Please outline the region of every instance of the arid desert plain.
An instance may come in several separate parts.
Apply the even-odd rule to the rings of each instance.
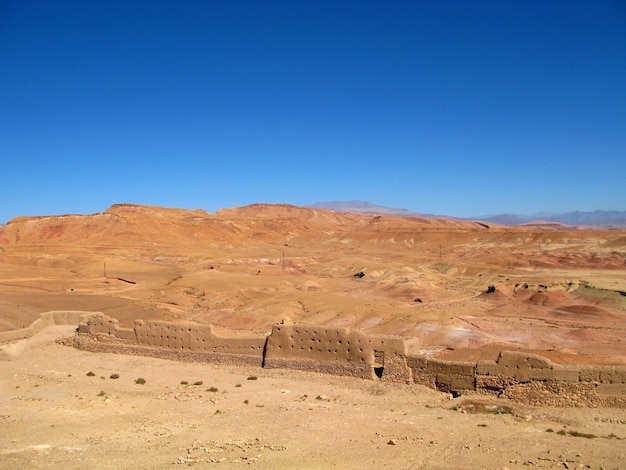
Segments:
[[[221,338],[266,337],[278,323],[299,325],[402,339],[410,356],[468,363],[497,360],[503,350],[541,356],[558,368],[626,368],[626,229],[601,229],[540,223],[511,227],[459,220],[341,213],[286,205],[255,205],[210,212],[121,204],[97,214],[15,218],[0,229],[0,468],[162,468],[177,465],[234,468],[250,465],[265,468],[626,468],[626,390],[622,379],[590,383],[601,396],[605,389],[618,401],[586,400],[570,390],[526,387],[510,394],[450,393],[421,385],[247,364],[178,361],[160,357],[87,351],[71,347],[77,324],[57,324],[19,336],[46,311],[100,312],[118,321],[120,328],[132,328],[137,320],[209,325]]]

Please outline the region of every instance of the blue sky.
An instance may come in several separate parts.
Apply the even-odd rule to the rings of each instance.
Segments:
[[[0,223],[16,216],[98,212],[120,202],[209,210],[260,202],[305,205],[320,201],[360,199],[387,206],[460,217],[504,213],[533,214],[542,211],[626,210],[626,4],[622,1],[280,1],[0,1],[0,9]]]

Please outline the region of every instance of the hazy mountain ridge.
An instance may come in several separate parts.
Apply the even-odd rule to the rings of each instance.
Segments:
[[[349,212],[367,214],[381,214],[407,216],[421,216],[445,218],[454,218],[462,220],[477,220],[510,226],[544,222],[572,225],[579,225],[603,227],[626,227],[626,211],[606,211],[602,210],[590,211],[578,211],[563,213],[542,212],[530,216],[514,214],[500,214],[463,218],[451,216],[434,215],[419,212],[415,212],[402,208],[392,208],[378,205],[365,201],[354,200],[356,201],[339,201],[317,202],[306,207],[318,209],[327,209],[339,212]]]
[[[626,226],[626,211],[609,211],[597,210],[595,211],[578,211],[563,213],[548,213],[544,212],[529,216],[510,214],[502,214],[485,217],[481,217],[478,219],[488,222],[497,223],[505,225],[518,225],[536,222],[546,222],[559,223],[569,225],[579,225],[605,227],[622,227]]]
[[[352,201],[337,201],[319,202],[306,206],[313,209],[324,210],[324,209],[340,212],[367,214],[398,215],[403,216],[436,217],[432,214],[426,214],[426,213],[410,211],[404,208],[393,208],[374,204],[367,201],[354,200]]]

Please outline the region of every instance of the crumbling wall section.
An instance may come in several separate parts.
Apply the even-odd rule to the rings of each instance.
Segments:
[[[74,345],[83,349],[145,355],[185,361],[198,361],[255,364],[270,368],[287,368],[395,382],[408,382],[455,394],[461,394],[470,391],[493,394],[531,404],[545,403],[560,406],[626,406],[626,366],[587,366],[559,365],[540,355],[516,351],[503,351],[496,360],[483,360],[476,362],[449,361],[421,355],[408,354],[406,343],[402,337],[368,335],[362,332],[341,328],[331,328],[290,323],[275,325],[268,337],[228,338],[216,334],[212,326],[193,323],[176,323],[136,320],[134,328],[120,328],[118,321],[98,312],[86,318],[83,314]],[[68,320],[61,315],[59,321]],[[47,317],[41,321],[52,321]]]
[[[0,332],[0,343],[18,340],[28,338],[36,334],[40,331],[49,326],[58,325],[75,325],[92,316],[94,312],[76,311],[50,311],[39,314],[39,317],[27,327],[3,332]]]
[[[495,391],[502,391],[511,385],[535,381],[544,381],[551,380],[555,381],[575,383],[580,381],[581,366],[564,366],[556,364],[546,358],[536,354],[503,350],[496,361],[478,361],[476,368],[476,388]]]
[[[120,351],[121,343],[132,347],[128,350],[143,351],[148,355],[150,348],[169,351],[168,356],[183,357],[182,353],[187,353],[188,357],[202,359],[201,353],[216,358],[221,355],[231,355],[254,356],[253,362],[261,364],[266,337],[226,338],[215,334],[211,325],[204,325],[192,322],[177,323],[160,321],[150,321],[136,320],[133,328],[121,328],[117,320],[106,315],[99,313],[91,316],[79,325],[78,330],[79,335],[89,336],[98,341],[101,345],[97,345],[84,338],[76,342],[77,345],[94,350],[113,350],[107,343],[116,343],[116,348]],[[163,357],[164,353],[158,356]]]
[[[468,391],[493,394],[531,404],[549,403],[558,406],[621,406],[626,403],[626,366],[599,366],[559,365],[540,355],[514,351],[503,351],[496,360],[482,360],[475,363],[442,360],[425,356],[407,356],[407,363],[411,371],[413,382],[435,389],[456,394],[461,394]]]
[[[475,374],[476,364],[471,362],[449,361],[432,358],[422,355],[417,356],[408,356],[407,363],[411,371],[414,382],[428,387],[448,392],[461,392],[469,390],[474,390],[476,386]]]
[[[403,339],[397,337],[373,336],[343,328],[329,328],[291,323],[275,325],[267,341],[264,359],[264,367],[286,367],[370,378],[377,376],[387,381],[410,381],[410,372],[406,364],[406,345]]]
[[[221,337],[214,333],[213,326],[189,322],[185,323],[174,323],[159,321],[153,321],[145,322],[141,320],[136,320],[134,329],[137,343],[143,345],[184,351],[252,355],[262,357],[266,337],[232,338]]]

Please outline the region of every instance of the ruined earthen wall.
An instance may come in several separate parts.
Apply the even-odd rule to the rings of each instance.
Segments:
[[[112,337],[94,336],[87,334],[79,334],[74,337],[62,341],[62,343],[75,347],[78,349],[100,353],[111,353],[146,356],[183,362],[201,362],[234,365],[262,366],[262,355],[251,355],[227,353],[201,352],[195,352],[186,350],[147,346],[134,343],[121,342]]]
[[[501,392],[514,385],[533,382],[558,382],[564,384],[592,383],[597,384],[626,384],[626,366],[565,366],[554,363],[540,355],[510,351],[503,351],[497,360],[483,360],[476,363],[451,361],[429,358],[425,356],[407,356],[407,365],[411,370],[413,382],[440,390],[459,392],[466,390],[480,390]]]
[[[461,393],[469,390],[492,392],[514,399],[538,403],[546,392],[562,397],[564,404],[572,397],[582,397],[588,405],[626,406],[626,366],[576,366],[555,364],[541,355],[503,350],[497,360],[483,360],[476,362],[448,361],[421,355],[408,355],[405,341],[400,337],[372,336],[342,328],[329,328],[292,324],[275,325],[269,337],[227,338],[215,334],[211,325],[136,320],[134,328],[121,328],[118,321],[103,314],[77,311],[56,311],[43,313],[29,328],[0,333],[0,341],[9,341],[28,337],[51,325],[80,323],[73,344],[82,349],[100,352],[113,352],[151,356],[183,361],[211,362],[289,368],[373,379],[377,377],[384,381],[417,383],[438,390]],[[599,393],[605,398],[597,399]]]
[[[220,337],[214,333],[212,326],[193,323],[174,323],[159,321],[146,322],[139,320],[135,322],[134,330],[138,344],[156,347],[196,352],[254,355],[262,359],[266,338],[262,337],[238,338],[228,338]]]
[[[370,336],[358,331],[353,331],[343,328],[330,328],[292,324],[282,324],[274,326],[267,340],[264,362],[265,367],[284,367],[325,372],[369,378],[374,378],[376,367],[385,370],[381,377],[387,380],[409,381],[409,371],[406,365],[406,344],[402,338],[383,336]]]
[[[77,328],[79,332],[89,334],[106,342],[107,338],[114,340],[120,340],[125,343],[148,347],[192,353],[244,355],[249,355],[258,357],[257,363],[261,364],[265,342],[265,337],[233,338],[220,337],[214,333],[211,325],[205,325],[189,322],[181,323],[136,320],[134,328],[121,328],[117,320],[102,314],[95,314]]]
[[[59,325],[75,325],[88,318],[93,315],[93,312],[77,311],[48,311],[40,314],[38,319],[26,328],[17,329],[0,333],[0,343],[22,339],[31,337],[48,326]]]

